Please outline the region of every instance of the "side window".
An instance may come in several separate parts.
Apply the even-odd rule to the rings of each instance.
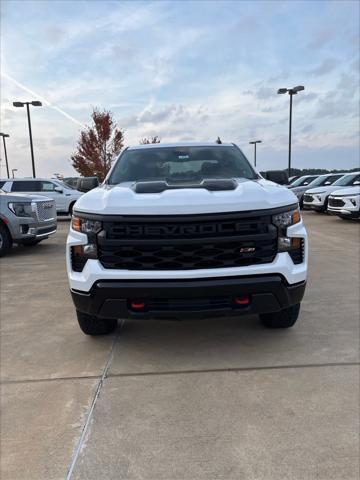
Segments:
[[[41,191],[44,192],[50,192],[54,191],[54,190],[56,186],[54,183],[47,181],[42,181],[41,184]]]
[[[349,185],[359,185],[360,183],[360,175],[357,175],[357,176],[353,178],[351,182],[350,181]]]
[[[29,181],[31,180],[27,181],[14,181],[12,187],[12,192],[35,192],[39,191],[39,182],[35,181]]]
[[[5,192],[9,192],[11,191],[12,181],[5,181],[0,183],[2,183],[2,184],[0,188]]]

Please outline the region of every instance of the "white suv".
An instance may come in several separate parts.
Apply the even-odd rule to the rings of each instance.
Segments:
[[[259,314],[264,325],[274,328],[291,327],[297,319],[306,284],[308,251],[306,231],[300,213],[296,196],[287,188],[263,179],[251,166],[239,148],[235,144],[191,143],[134,146],[124,150],[107,176],[103,185],[85,194],[75,205],[66,250],[69,283],[80,326],[84,333],[94,335],[108,333],[115,330],[118,318],[195,318],[247,314]]]
[[[54,200],[56,205],[56,210],[58,214],[71,214],[74,204],[83,194],[83,193],[56,179],[29,178],[17,179],[8,179],[0,181],[0,187],[6,192],[11,192],[31,194],[42,195]]]
[[[331,193],[342,188],[360,185],[360,172],[352,172],[344,175],[338,180],[329,186],[323,186],[315,188],[310,189],[306,191],[303,197],[303,205],[304,209],[311,209],[319,212],[323,212],[327,210],[328,204],[328,198]]]
[[[328,212],[331,214],[336,215],[342,218],[347,219],[360,219],[360,185],[352,187],[334,191],[329,197],[328,202]]]

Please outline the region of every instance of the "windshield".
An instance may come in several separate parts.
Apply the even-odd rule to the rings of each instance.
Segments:
[[[292,187],[308,185],[309,184],[315,179],[318,177],[316,176],[312,176],[310,177],[301,177],[296,180],[296,181],[291,184]]]
[[[327,185],[331,185],[337,180],[341,177],[337,176],[329,176],[323,177],[321,176],[319,177],[309,184],[309,186],[314,187]]]
[[[225,179],[238,178],[257,179],[256,174],[241,151],[235,146],[177,146],[173,147],[163,147],[126,150],[119,158],[108,180],[109,185],[132,181],[157,181],[165,180],[169,182],[199,182],[208,178]]]
[[[355,174],[351,175],[346,175],[343,177],[342,177],[333,184],[335,186],[344,186],[351,185],[354,181],[359,180],[360,176],[359,174]]]
[[[289,180],[289,184],[292,184],[300,177],[296,176],[294,177],[290,177]]]

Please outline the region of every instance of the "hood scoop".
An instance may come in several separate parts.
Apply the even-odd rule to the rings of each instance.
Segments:
[[[170,184],[166,181],[144,181],[136,182],[133,186],[133,190],[137,193],[161,193],[166,190],[183,189],[205,189],[209,191],[222,191],[235,190],[239,184],[233,179],[205,179],[198,183],[170,183]]]

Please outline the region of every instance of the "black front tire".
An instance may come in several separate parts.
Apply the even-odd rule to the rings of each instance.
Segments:
[[[0,224],[0,257],[5,256],[11,248],[12,244],[12,242],[11,237],[6,226],[1,223]]]
[[[117,326],[117,319],[105,319],[94,316],[76,310],[79,325],[82,331],[87,335],[96,336],[109,334],[113,332]]]
[[[260,320],[266,327],[271,328],[288,328],[293,326],[296,322],[298,318],[300,310],[300,303],[282,310],[278,312],[269,313],[260,315]]]

